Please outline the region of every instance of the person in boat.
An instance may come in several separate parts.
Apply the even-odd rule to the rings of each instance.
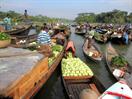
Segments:
[[[47,24],[48,23],[43,23],[43,27],[48,27]]]
[[[50,36],[51,35],[53,34],[53,31],[50,27],[48,32]]]
[[[90,48],[92,43],[92,39],[94,35],[94,31],[92,27],[90,27],[87,37],[88,41],[89,40],[88,44],[88,48]]]
[[[98,99],[99,96],[94,90],[90,89],[83,89],[80,94],[79,97],[79,99]]]
[[[9,14],[7,14],[7,15],[3,20],[3,21],[5,25],[5,30],[11,30],[11,17],[10,19]]]
[[[42,51],[42,52],[45,56],[49,56],[48,57],[52,55],[52,51],[50,45],[51,47],[51,41],[50,37],[48,33],[48,28],[47,27],[43,27],[42,26],[41,31],[38,35],[37,39],[37,43],[40,45],[38,49],[38,50]]]
[[[26,19],[28,18],[27,10],[25,10],[24,13],[25,20]]]
[[[104,33],[101,37],[101,38],[104,42],[107,41],[107,38],[105,34]]]
[[[67,56],[69,51],[72,52],[72,55],[75,56],[75,52],[76,50],[74,44],[72,40],[69,40],[65,51]]]
[[[123,35],[123,39],[126,45],[127,43],[128,45],[129,40],[129,36],[127,31],[124,31]]]

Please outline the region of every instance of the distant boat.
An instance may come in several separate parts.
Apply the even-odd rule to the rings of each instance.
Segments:
[[[31,25],[26,25],[26,26],[12,30],[6,31],[3,32],[6,33],[12,36],[24,35],[28,35],[28,33],[31,27]]]
[[[85,33],[87,32],[82,29],[77,29],[76,27],[75,32],[75,34],[82,35],[87,34]]]
[[[109,33],[108,35],[106,30],[99,30],[101,29],[97,30],[99,29],[95,30],[94,35],[94,39],[99,42],[106,43],[108,40],[110,36]]]

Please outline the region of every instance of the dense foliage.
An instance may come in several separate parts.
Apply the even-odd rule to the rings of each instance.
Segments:
[[[127,23],[132,23],[132,12],[128,14],[128,12],[124,11],[116,10],[112,10],[114,11],[99,13],[101,14],[87,13],[82,13],[78,14],[78,15],[75,20],[75,22],[80,23],[88,22],[91,23],[116,23],[120,24]]]
[[[11,37],[7,34],[2,32],[0,32],[0,40],[9,40],[10,38]]]
[[[36,15],[38,16],[28,16],[28,20],[29,19],[34,22],[39,24],[42,23],[46,23],[44,22],[49,23],[54,23],[59,22],[68,23],[72,21],[67,19],[61,18],[51,18],[46,16],[40,15]],[[16,21],[14,22],[18,21],[16,22],[23,21],[25,19],[23,14],[17,13],[13,11],[3,12],[0,11],[0,21],[4,19],[2,18],[4,18],[8,15],[7,14],[11,17],[13,22]]]

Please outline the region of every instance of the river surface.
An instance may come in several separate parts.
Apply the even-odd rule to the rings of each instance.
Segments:
[[[87,64],[88,64],[93,71],[94,73],[100,81],[104,86],[106,88],[107,88],[112,85],[112,84],[116,82],[116,81],[110,73],[108,72],[105,60],[104,58],[100,63],[96,63],[88,59],[84,56],[82,48],[84,41],[84,37],[79,35],[76,35],[74,32],[74,28],[71,28],[71,32],[72,31],[70,39],[73,40],[76,48],[76,56],[77,56]],[[35,96],[34,99],[68,99],[68,98],[65,92],[62,81],[61,82],[61,77],[60,64],[57,69],[46,83],[41,89]],[[132,67],[132,44],[126,45],[118,45],[112,44],[115,49],[116,47],[117,53],[118,51],[121,55],[125,56],[127,60],[128,60]],[[109,43],[105,44],[97,43],[95,42],[102,52],[104,56],[105,55],[105,51],[106,47],[108,44]]]

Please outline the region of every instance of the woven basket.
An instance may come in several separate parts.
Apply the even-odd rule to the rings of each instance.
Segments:
[[[4,48],[8,46],[11,42],[11,40],[0,40],[0,48]]]

